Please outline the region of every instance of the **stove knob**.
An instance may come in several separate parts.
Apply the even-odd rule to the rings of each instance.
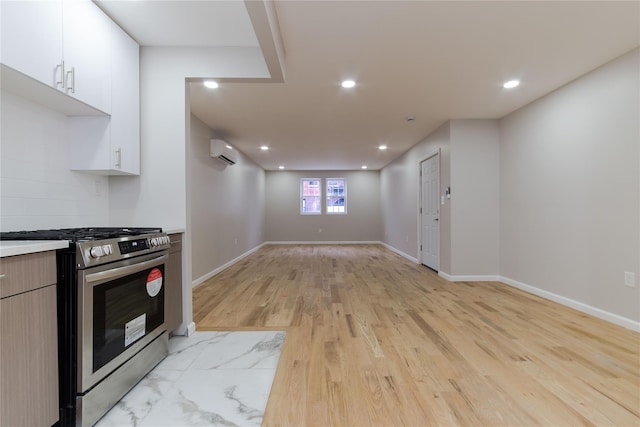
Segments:
[[[151,247],[155,247],[158,245],[158,241],[157,238],[151,238],[150,241],[150,245]]]
[[[110,245],[104,245],[103,244],[102,249],[105,255],[111,255],[113,253],[112,246]]]
[[[96,258],[97,258],[104,255],[103,250],[103,248],[99,246],[95,246],[97,247],[93,247],[90,249],[90,253],[91,257]]]

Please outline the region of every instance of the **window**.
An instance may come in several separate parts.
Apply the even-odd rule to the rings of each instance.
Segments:
[[[321,214],[321,201],[322,197],[321,186],[321,179],[317,178],[302,178],[301,183],[300,196],[301,200],[300,209],[301,214]]]
[[[326,181],[326,187],[327,191],[326,196],[326,210],[327,214],[346,214],[346,180],[343,178],[328,178]]]

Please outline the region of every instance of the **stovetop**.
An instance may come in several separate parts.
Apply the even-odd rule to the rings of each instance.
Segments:
[[[129,236],[135,236],[144,234],[157,233],[162,232],[162,228],[132,227],[128,228],[122,227],[88,227],[84,228],[71,228],[63,229],[41,230],[24,231],[4,232],[0,233],[0,240],[67,240],[73,243],[108,239]]]

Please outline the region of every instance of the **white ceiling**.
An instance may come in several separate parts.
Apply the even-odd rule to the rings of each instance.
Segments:
[[[258,46],[258,42],[252,27],[247,10],[243,1],[202,1],[180,0],[176,1],[150,0],[133,1],[119,0],[93,0],[102,9],[134,38],[140,45],[147,46]]]
[[[371,169],[380,169],[449,119],[499,118],[527,104],[608,61],[640,45],[640,1],[461,2],[454,1],[274,1],[285,51],[285,83],[224,83],[215,91],[205,89],[200,82],[191,83],[191,111],[224,138],[269,171],[283,165],[292,170],[337,170],[358,169],[365,164]],[[249,16],[243,1],[125,1],[101,0],[96,2],[143,45],[165,46],[256,46],[258,39],[252,31]],[[501,83],[513,78],[522,80],[520,88],[504,90]],[[354,78],[359,84],[349,91],[340,87],[341,79]],[[382,142],[390,147],[385,153],[376,149]],[[267,153],[259,150],[262,143],[272,147]],[[416,121],[406,122],[405,116],[416,115]]]

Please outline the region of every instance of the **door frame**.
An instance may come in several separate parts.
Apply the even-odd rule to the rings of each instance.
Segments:
[[[421,247],[423,241],[422,224],[422,217],[421,210],[423,206],[422,194],[423,194],[421,171],[422,173],[422,163],[435,156],[438,156],[438,182],[437,186],[438,190],[438,202],[440,207],[441,193],[441,150],[438,146],[438,148],[429,152],[422,158],[418,162],[417,168],[418,170],[418,200],[417,221],[418,225],[417,232],[417,244],[418,264],[423,265],[423,253]],[[438,226],[439,230],[438,235],[438,271],[440,271],[441,250],[441,221],[439,221]],[[439,213],[441,208],[439,208]]]

